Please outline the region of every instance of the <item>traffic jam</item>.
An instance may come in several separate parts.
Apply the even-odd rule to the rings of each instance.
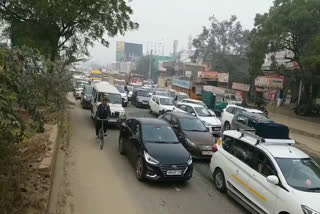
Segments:
[[[209,91],[203,91],[203,100],[191,99],[188,94],[174,89],[159,88],[151,82],[145,82],[141,85],[135,84],[128,85],[125,81],[115,80],[111,83],[101,80],[98,74],[94,73],[95,79],[88,81],[79,78],[74,80],[74,97],[80,100],[82,108],[87,109],[91,112],[91,118],[95,120],[98,105],[107,97],[111,112],[109,123],[119,127],[119,136],[118,147],[120,155],[124,155],[132,164],[137,180],[141,181],[192,182],[194,163],[200,160],[207,160],[209,166],[213,184],[219,192],[227,194],[251,213],[294,213],[315,214],[320,212],[320,167],[314,160],[301,150],[295,147],[296,141],[289,137],[289,128],[270,119],[267,112],[261,109],[251,108],[242,106],[240,98],[233,94],[227,94],[229,101],[220,110],[210,108],[218,99],[215,94]],[[150,117],[128,117],[125,108],[149,109]]]

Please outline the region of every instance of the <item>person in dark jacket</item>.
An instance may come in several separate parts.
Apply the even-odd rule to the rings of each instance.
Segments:
[[[96,133],[97,139],[99,135],[99,131],[102,126],[102,122],[104,123],[104,132],[105,134],[107,129],[108,123],[108,121],[103,121],[97,120],[100,119],[108,119],[111,114],[110,106],[108,104],[108,100],[109,99],[105,98],[103,99],[103,103],[98,106],[96,114],[97,118],[96,123]]]

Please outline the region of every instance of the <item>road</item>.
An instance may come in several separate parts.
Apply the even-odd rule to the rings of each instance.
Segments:
[[[193,177],[187,184],[175,183],[168,183],[140,182],[136,180],[134,169],[125,156],[121,156],[118,151],[118,141],[119,131],[114,127],[109,130],[107,140],[103,151],[100,151],[96,142],[94,124],[90,117],[90,111],[82,109],[78,103],[70,110],[71,118],[71,123],[70,152],[64,164],[56,167],[62,167],[66,173],[65,178],[59,179],[64,192],[61,194],[60,201],[56,207],[51,206],[50,213],[84,214],[119,213],[155,214],[159,213],[163,214],[170,213],[174,214],[215,213],[247,213],[242,207],[226,195],[217,191],[212,183],[208,162],[196,162]],[[147,109],[137,109],[131,106],[127,106],[126,111],[129,117],[152,117]]]

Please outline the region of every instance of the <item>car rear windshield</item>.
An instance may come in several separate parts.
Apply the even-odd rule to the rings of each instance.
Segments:
[[[160,103],[161,105],[165,105],[172,106],[173,104],[173,103],[172,99],[168,98],[160,98]]]
[[[206,127],[203,124],[198,118],[182,118],[179,120],[181,125],[182,130],[186,131],[190,131],[205,132],[207,131]]]
[[[175,134],[170,126],[164,125],[142,125],[142,137],[145,142],[156,143],[175,143],[179,142]]]
[[[137,96],[147,97],[151,97],[150,96],[148,91],[141,90],[138,90],[137,92]]]
[[[212,115],[210,113],[206,108],[202,107],[194,107],[195,110],[198,116],[203,117],[212,117]]]
[[[292,187],[298,190],[309,192],[320,192],[320,168],[312,159],[308,158],[300,159],[280,158],[276,158],[276,160],[288,184]]]

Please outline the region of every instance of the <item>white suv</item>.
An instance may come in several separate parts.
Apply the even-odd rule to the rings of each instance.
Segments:
[[[149,101],[149,108],[150,112],[159,115],[161,115],[167,112],[172,111],[175,106],[174,105],[172,99],[168,97],[162,96],[153,95]]]
[[[310,157],[300,150],[293,146],[295,140],[271,139],[263,139],[256,135],[245,132],[231,130],[223,132],[223,135],[213,147],[213,153],[210,165],[210,169],[217,189],[222,192],[227,191],[229,195],[253,213],[288,214],[320,214],[320,167]]]
[[[239,111],[244,111],[252,113],[263,114],[263,112],[259,110],[255,109],[247,108],[241,107],[243,106],[233,105],[229,105],[224,109],[223,110],[221,114],[221,120],[223,127],[224,130],[229,130],[231,129],[231,125],[234,115]]]

